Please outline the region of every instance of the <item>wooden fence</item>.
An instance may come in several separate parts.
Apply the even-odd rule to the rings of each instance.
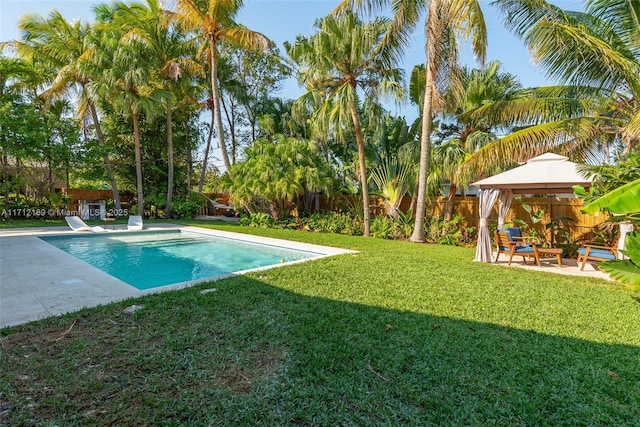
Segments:
[[[593,215],[585,214],[580,211],[583,205],[583,200],[552,197],[528,197],[519,199],[514,198],[506,219],[507,224],[512,223],[515,218],[532,225],[530,214],[525,209],[519,200],[530,206],[532,213],[542,209],[543,214],[540,222],[543,226],[561,218],[569,218],[573,220],[563,220],[563,225],[567,227],[573,240],[583,240],[591,233],[593,228],[598,226],[608,219],[607,215],[600,213]],[[465,217],[465,225],[478,227],[479,222],[478,211],[479,197],[454,197],[453,202],[453,214]],[[441,216],[446,208],[447,198],[439,197],[430,201],[428,210],[434,216]],[[496,203],[493,208],[489,220],[489,225],[497,225],[498,217],[498,204]]]
[[[593,215],[583,214],[580,210],[583,205],[583,200],[552,197],[514,198],[509,213],[506,218],[507,223],[512,222],[515,217],[531,225],[530,216],[518,200],[522,200],[531,207],[532,211],[543,210],[541,224],[548,224],[558,218],[570,218],[574,221],[567,221],[563,224],[569,229],[571,238],[575,240],[583,239],[590,234],[591,230],[608,219],[607,215],[600,213]],[[463,225],[477,227],[479,222],[478,215],[478,208],[479,198],[471,196],[457,196],[452,201],[453,205],[452,213],[464,218]],[[71,206],[77,206],[77,200],[87,200],[92,201],[112,198],[111,190],[92,190],[72,189],[68,191],[72,197]],[[428,206],[428,211],[432,217],[440,217],[444,214],[448,200],[445,196],[430,199]],[[345,198],[329,200],[321,196],[320,203],[320,209],[326,211],[352,205]],[[384,211],[380,200],[372,197],[372,205],[376,214],[382,214]],[[212,194],[208,196],[224,204],[228,204],[228,196],[223,194]],[[489,225],[497,225],[497,202],[489,219]],[[410,206],[412,200],[406,196],[399,209],[406,212]],[[214,214],[212,205],[207,202],[202,208],[202,214]],[[352,196],[351,200],[357,200],[358,196]]]
[[[583,200],[574,198],[542,197],[524,197],[519,199],[514,198],[507,216],[505,220],[507,224],[512,223],[514,219],[519,219],[532,226],[530,215],[525,209],[520,201],[529,204],[533,213],[541,209],[543,213],[540,223],[541,227],[561,218],[569,218],[573,220],[563,220],[563,226],[569,230],[571,240],[583,240],[589,236],[593,229],[608,219],[607,215],[600,213],[593,215],[584,214],[580,210],[583,205]],[[478,212],[479,198],[472,196],[457,196],[452,199],[452,216],[456,215],[464,218],[463,225],[478,228],[479,220]],[[427,208],[430,216],[438,218],[443,216],[449,199],[445,197],[437,197],[429,200]],[[489,225],[496,227],[498,219],[498,204],[496,203],[489,218]],[[382,201],[372,197],[372,206],[377,214],[383,214]],[[410,208],[412,200],[408,197],[404,197],[399,209],[405,212]],[[328,210],[328,206],[345,205],[335,200],[331,203],[321,198],[321,208]]]

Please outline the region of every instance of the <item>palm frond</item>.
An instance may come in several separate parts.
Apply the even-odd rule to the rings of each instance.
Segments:
[[[266,51],[270,48],[270,40],[261,33],[243,28],[231,28],[224,31],[224,35],[221,39],[225,41],[240,47],[251,49]]]
[[[601,130],[591,119],[580,118],[568,119],[545,123],[521,129],[496,140],[481,148],[477,152],[470,154],[461,167],[469,170],[469,176],[480,177],[483,171],[490,167],[511,165],[513,161],[522,162],[548,151],[557,151],[558,147],[568,143],[576,144],[576,140],[593,143],[594,138]]]

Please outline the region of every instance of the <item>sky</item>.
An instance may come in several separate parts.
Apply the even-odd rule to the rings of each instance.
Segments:
[[[236,21],[255,31],[261,32],[276,43],[284,55],[283,41],[293,42],[298,34],[307,36],[315,33],[314,23],[316,19],[326,16],[339,4],[339,0],[245,0]],[[491,4],[491,0],[480,0],[487,26],[488,42],[487,61],[496,60],[502,62],[502,70],[516,75],[523,87],[533,87],[553,84],[545,76],[542,70],[534,64],[523,42],[511,34],[502,26],[502,14]],[[69,20],[91,21],[93,16],[91,9],[92,5],[109,1],[79,0],[0,0],[0,42],[20,38],[18,20],[23,14],[35,12],[45,16],[54,8]],[[401,66],[405,71],[405,79],[409,78],[412,67],[425,62],[423,26],[419,24],[416,30],[414,46],[409,49]],[[294,99],[305,93],[292,78],[284,84],[283,91],[276,96],[289,99]],[[416,107],[411,105],[401,106],[389,105],[392,114],[406,117],[409,122],[417,116]],[[585,2],[577,0],[553,0],[554,4],[565,9],[582,10]],[[479,67],[467,49],[462,51],[462,62],[469,67]]]

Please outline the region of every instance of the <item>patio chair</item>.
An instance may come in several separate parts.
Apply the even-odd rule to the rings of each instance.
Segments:
[[[523,240],[514,242],[507,231],[496,231],[495,236],[498,249],[494,263],[497,262],[500,254],[503,253],[509,255],[508,265],[511,264],[513,256],[523,256],[523,261],[526,265],[526,257],[533,257],[539,267],[540,263],[537,252],[533,247],[533,246],[527,243]]]
[[[143,228],[143,223],[142,216],[138,215],[131,215],[128,220],[127,229],[132,231],[137,230],[142,230]]]
[[[85,223],[80,217],[76,216],[66,216],[65,219],[69,226],[73,231],[80,232],[106,232],[105,228],[98,226],[90,226]]]
[[[521,230],[519,227],[509,227],[504,229],[505,233],[506,231],[509,235],[510,240],[518,242],[522,242],[523,238]],[[504,230],[497,230],[499,231],[503,231]]]
[[[577,263],[581,265],[580,270],[582,271],[589,260],[597,262],[604,261],[608,261],[617,259],[618,255],[617,243],[614,242],[611,247],[599,242],[592,242],[590,243],[585,243],[582,247],[578,249],[578,254]]]
[[[211,203],[214,208],[214,212],[218,209],[224,210],[229,213],[233,213],[235,209],[231,206],[220,203],[212,199],[208,198],[206,199]]]

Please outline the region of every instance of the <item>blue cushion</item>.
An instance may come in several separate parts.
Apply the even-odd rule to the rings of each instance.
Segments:
[[[506,228],[503,230],[496,230],[499,232],[503,232],[507,233],[509,240],[509,241],[514,242],[514,237],[520,238],[517,241],[517,247],[519,248],[525,246],[531,247],[533,245],[530,243],[525,243],[521,241],[522,236],[521,229],[518,227],[508,227],[510,228]],[[539,247],[542,246],[539,244],[535,244]],[[509,250],[506,248],[504,248],[504,250]]]
[[[521,238],[522,236],[521,229],[518,227],[510,227],[505,229],[505,231],[509,234],[510,240],[514,240],[511,238],[515,237],[517,237]]]
[[[589,252],[589,257],[608,259],[612,260],[616,259],[615,255],[612,252],[608,250],[595,248],[591,248]],[[578,254],[579,252],[580,256],[584,256],[586,252],[586,247],[582,247],[578,249]]]
[[[517,246],[515,250],[515,253],[533,253],[534,251],[533,247],[531,246]]]

